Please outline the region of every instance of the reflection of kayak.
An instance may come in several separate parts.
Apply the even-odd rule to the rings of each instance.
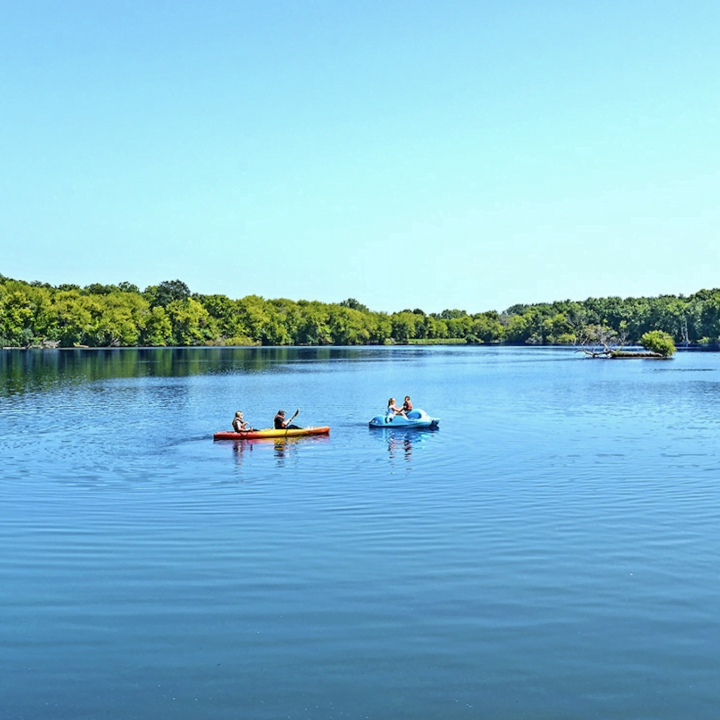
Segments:
[[[374,417],[369,423],[369,427],[400,428],[438,428],[439,424],[439,418],[430,417],[424,410],[418,409],[410,411],[406,417],[399,415],[391,416],[379,415]]]
[[[298,429],[271,429],[273,428],[243,432],[218,432],[213,435],[214,440],[233,440],[273,438],[300,437],[305,436],[329,434],[330,430],[329,426],[322,426],[318,427],[309,427]]]

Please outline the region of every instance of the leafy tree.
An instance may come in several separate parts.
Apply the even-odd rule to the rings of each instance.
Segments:
[[[149,313],[149,306],[146,300],[139,295],[117,291],[103,297],[100,316],[95,326],[96,346],[135,346],[139,344],[142,327]]]
[[[296,342],[303,345],[329,345],[332,341],[329,323],[329,315],[327,306],[319,302],[300,301],[298,304],[301,314],[301,319],[297,329]]]
[[[172,339],[174,344],[180,346],[203,345],[206,341],[214,339],[216,335],[210,321],[210,317],[207,311],[197,300],[189,297],[184,299],[177,299],[170,302],[165,309],[172,326]]]
[[[469,337],[473,338],[477,341],[485,343],[496,343],[503,340],[505,329],[499,319],[498,313],[494,312],[490,312],[474,315],[472,319],[472,324]]]
[[[183,282],[179,280],[174,280],[170,281],[164,281],[155,286],[146,287],[145,293],[153,306],[157,305],[166,308],[173,302],[187,300],[191,294],[188,286]]]
[[[370,332],[365,320],[365,315],[361,311],[348,308],[338,305],[330,305],[328,312],[328,324],[333,344],[340,345],[355,345],[368,343],[370,337]]]
[[[653,330],[644,334],[641,339],[641,345],[648,351],[657,353],[665,357],[671,357],[676,351],[671,335],[661,330]]]
[[[465,313],[463,315],[449,319],[447,322],[448,332],[449,337],[454,338],[466,338],[472,334],[473,324],[473,319]]]
[[[392,332],[392,336],[396,342],[402,343],[406,343],[417,337],[417,330],[419,326],[423,326],[423,318],[407,310],[397,313],[391,314]]]
[[[681,340],[684,344],[697,343],[701,336],[701,330],[703,302],[696,297],[692,297],[687,300],[685,308],[685,331]]]
[[[363,304],[353,298],[349,298],[345,300],[338,303],[341,307],[345,307],[353,310],[357,310],[365,313],[369,313],[369,309]]]
[[[272,312],[264,298],[256,295],[251,295],[243,298],[237,302],[237,308],[241,321],[246,328],[250,337],[264,345],[274,344],[270,340],[273,335],[273,323]]]
[[[384,344],[392,335],[392,322],[390,316],[386,313],[369,313],[365,318],[367,329],[369,333],[369,342],[376,344]]]
[[[49,334],[47,329],[52,328],[54,321],[54,314],[52,310],[53,299],[55,291],[44,287],[34,287],[27,286],[26,289],[29,301],[29,305],[32,311],[32,316],[24,329],[26,333],[31,333],[36,341],[47,338]]]
[[[424,328],[423,329],[424,337],[430,339],[443,339],[448,337],[448,327],[446,321],[430,314],[424,318],[423,323]]]
[[[544,341],[549,344],[573,344],[575,337],[572,326],[568,322],[565,313],[558,313],[552,317],[545,319],[542,324],[542,329]]]
[[[29,344],[32,340],[32,332],[28,333],[23,331],[30,328],[33,316],[33,309],[29,295],[21,283],[11,281],[0,286],[0,334],[3,338],[3,343],[15,346],[21,346]]]
[[[467,315],[468,314],[464,311],[456,309],[445,309],[439,314],[439,318],[446,320],[457,319]]]
[[[720,336],[720,291],[704,291],[705,297],[702,303],[702,307],[700,321],[699,336],[708,338],[712,341],[717,341]]]
[[[269,301],[273,325],[277,328],[275,331],[275,341],[273,344],[283,345],[296,344],[302,322],[302,308],[292,300],[281,298]]]
[[[216,294],[217,295],[197,295],[193,298],[200,302],[214,322],[219,334],[216,340],[221,341],[232,341],[243,340],[247,345],[249,332],[248,328],[243,319],[242,308],[238,302],[231,300],[225,296]]]
[[[525,344],[532,335],[532,313],[525,313],[525,314],[511,315],[506,318],[505,335],[506,341],[512,344]]]
[[[650,301],[645,298],[638,298],[632,304],[628,319],[627,328],[628,337],[633,341],[637,340],[646,332],[652,329],[651,324],[651,314],[652,310]]]
[[[172,343],[173,337],[173,327],[170,318],[163,307],[156,306],[151,308],[149,313],[145,319],[141,330],[140,343],[146,346],[163,347]]]
[[[94,283],[86,286],[85,285],[84,292],[88,294],[107,295],[118,290],[118,287],[114,285],[105,285],[98,283]]]
[[[71,347],[75,344],[85,344],[84,340],[92,322],[91,312],[80,301],[80,295],[78,290],[70,290],[57,292],[54,297],[53,310],[55,317],[53,332],[49,339],[59,341],[63,347]]]

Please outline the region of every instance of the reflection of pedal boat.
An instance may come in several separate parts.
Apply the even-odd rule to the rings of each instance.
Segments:
[[[399,415],[390,416],[380,415],[374,417],[369,423],[369,427],[398,428],[438,428],[440,419],[431,417],[423,410],[417,409],[409,412],[406,417]]]
[[[324,435],[329,434],[330,430],[329,426],[321,426],[317,427],[309,427],[298,429],[268,429],[256,430],[245,432],[218,432],[213,435],[214,440],[270,439],[280,439],[292,437],[299,437],[315,435]]]

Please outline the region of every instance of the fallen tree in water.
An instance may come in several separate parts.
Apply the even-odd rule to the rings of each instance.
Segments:
[[[648,359],[666,359],[669,357],[658,353],[647,351],[620,350],[612,352],[607,358],[613,359],[643,358]]]
[[[575,329],[578,348],[586,357],[608,359],[630,359],[634,358],[657,359],[668,359],[675,353],[676,349],[671,336],[667,333],[658,330],[645,333],[641,339],[641,344],[644,350],[626,350],[627,341],[624,333],[618,333],[605,325],[577,325]]]
[[[574,326],[577,347],[586,357],[595,358],[611,358],[622,352],[626,342],[625,338],[606,325],[584,324],[581,319],[575,319]]]

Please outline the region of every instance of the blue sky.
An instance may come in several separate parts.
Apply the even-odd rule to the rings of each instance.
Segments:
[[[221,1],[0,1],[0,273],[20,279],[78,283],[131,281],[141,287],[179,277],[195,292],[338,301],[352,296],[375,310],[460,308],[473,312],[551,300],[686,293],[720,285],[720,3],[708,1],[668,2],[657,0],[459,2]]]

